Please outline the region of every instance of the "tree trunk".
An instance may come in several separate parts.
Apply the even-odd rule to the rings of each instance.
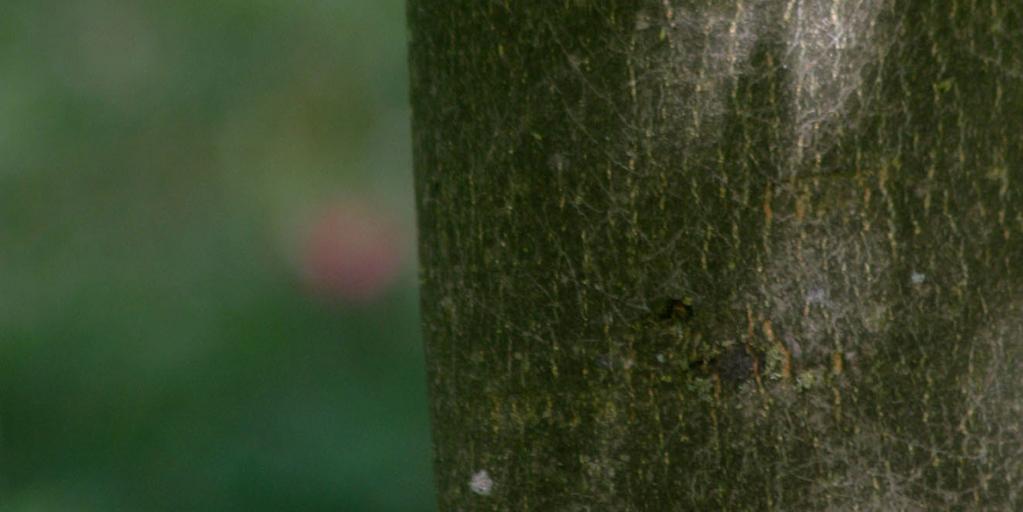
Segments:
[[[410,0],[412,91],[423,305],[440,510],[626,511],[631,510],[1023,510],[1023,291],[1019,266],[1023,257],[1023,8],[1017,0],[860,0],[586,1]]]

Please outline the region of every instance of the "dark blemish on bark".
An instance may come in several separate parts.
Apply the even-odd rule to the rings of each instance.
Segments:
[[[738,384],[750,380],[754,375],[755,369],[764,367],[765,361],[765,355],[759,352],[751,354],[746,347],[738,346],[728,349],[717,356],[701,360],[691,361],[691,366],[699,369],[708,374],[717,374],[724,383]]]
[[[720,356],[715,367],[724,382],[738,383],[743,382],[753,377],[754,373],[754,367],[763,367],[763,354],[751,355],[745,347],[740,346],[732,348]]]
[[[689,297],[685,297],[680,299],[672,298],[665,300],[659,308],[658,318],[662,320],[672,320],[682,322],[687,322],[694,316],[695,312],[693,304],[693,299]]]

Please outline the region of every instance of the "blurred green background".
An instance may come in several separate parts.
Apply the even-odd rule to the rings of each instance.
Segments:
[[[413,208],[403,2],[399,0],[174,0],[5,0],[0,8],[0,511],[423,511],[434,510],[424,372],[417,314]]]

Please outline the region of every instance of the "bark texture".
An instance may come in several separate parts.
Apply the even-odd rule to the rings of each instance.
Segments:
[[[1022,510],[1023,486],[1023,251],[1023,5],[1016,0],[601,0],[410,0],[412,92],[423,306],[441,510],[631,511],[700,510]]]

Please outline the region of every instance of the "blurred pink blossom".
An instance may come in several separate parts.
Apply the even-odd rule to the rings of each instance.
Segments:
[[[388,215],[367,205],[354,202],[344,202],[330,207],[314,217],[302,250],[302,263],[305,282],[316,294],[348,303],[370,303],[381,297],[395,282],[401,270],[403,237],[401,231]]]

